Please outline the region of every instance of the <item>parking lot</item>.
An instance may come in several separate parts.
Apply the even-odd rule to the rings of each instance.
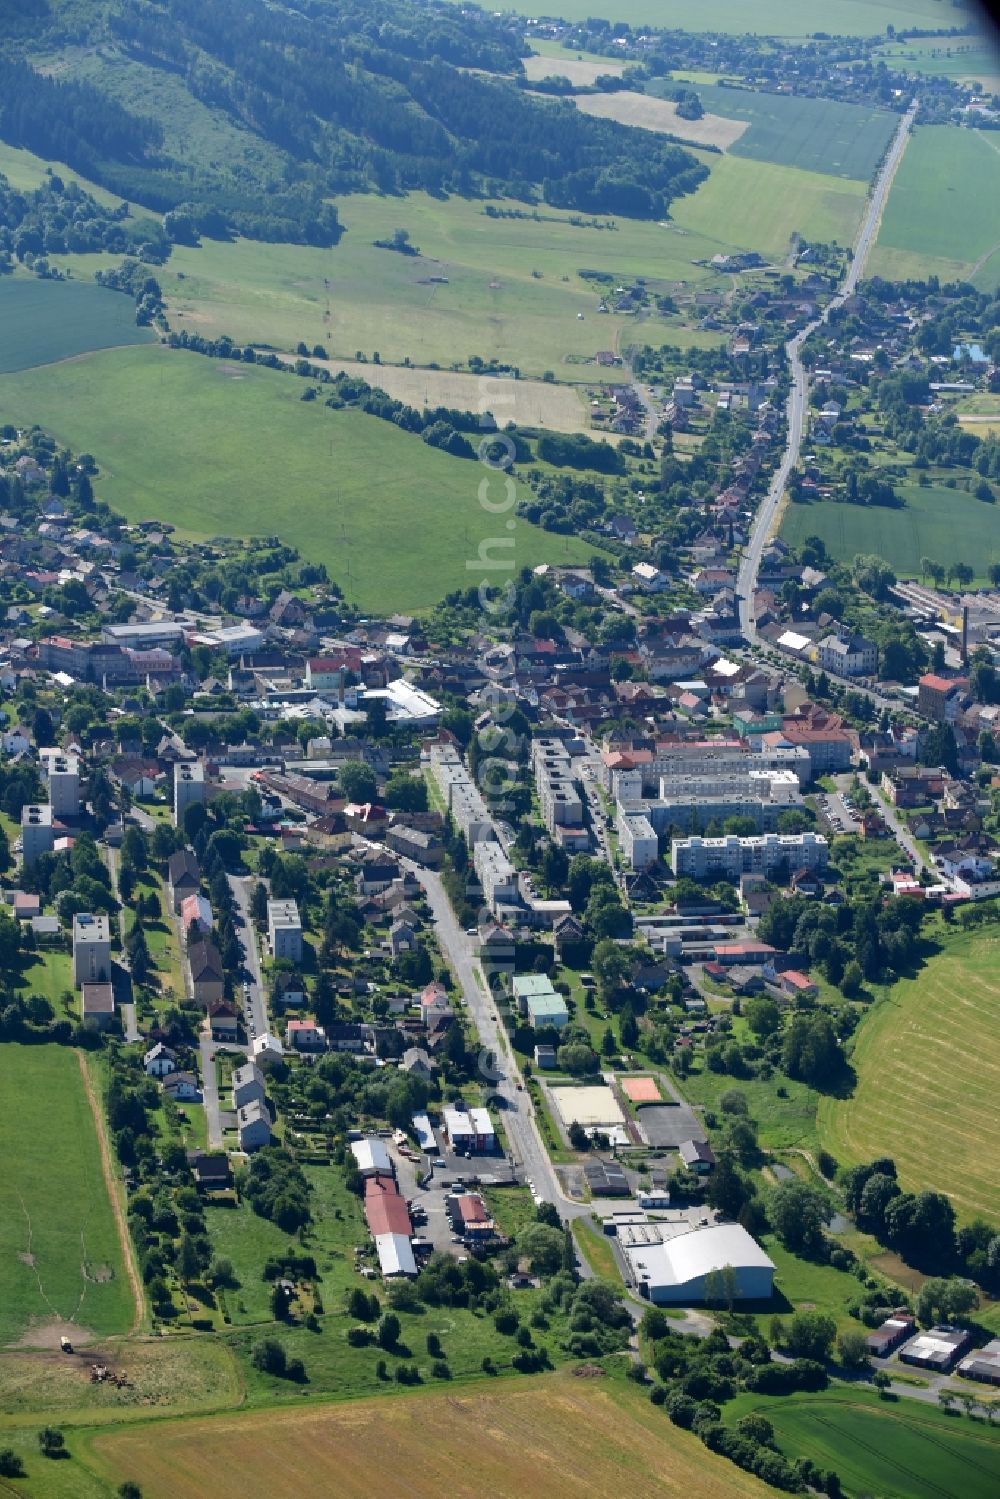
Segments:
[[[847,793],[820,793],[816,799],[818,809],[825,820],[835,834],[847,834],[856,833],[860,825],[856,806]]]

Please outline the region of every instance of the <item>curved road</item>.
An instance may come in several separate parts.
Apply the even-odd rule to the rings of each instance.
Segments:
[[[744,638],[750,642],[756,640],[756,620],[753,601],[764,548],[791,472],[798,460],[802,441],[808,392],[808,376],[800,356],[804,343],[855,290],[875,239],[889,190],[906,145],[917,108],[915,100],[901,121],[876,180],[855,242],[852,260],[840,289],[820,315],[791,339],[785,348],[791,370],[792,384],[787,403],[787,437],[784,455],[766,496],[759,507],[752,532],[739,568],[738,587],[741,627]]]

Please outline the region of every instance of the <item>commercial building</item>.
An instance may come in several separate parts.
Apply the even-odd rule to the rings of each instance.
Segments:
[[[551,982],[545,975],[531,975],[514,976],[512,983],[513,997],[521,1014],[526,1016],[534,1027],[551,1026],[561,1030],[568,1024],[569,1014],[564,998],[553,989]]]
[[[651,1224],[620,1229],[619,1238],[630,1276],[639,1292],[655,1304],[684,1304],[709,1302],[768,1301],[772,1296],[775,1267],[770,1258],[743,1227],[734,1223],[694,1229],[665,1238],[661,1226]]]
[[[302,961],[303,943],[301,921],[296,902],[289,900],[269,900],[267,906],[268,942],[274,960],[286,959],[296,963]]]
[[[134,623],[105,625],[102,629],[102,641],[123,648],[148,649],[158,647],[177,649],[182,645],[185,633],[190,627],[189,622],[160,620]]]
[[[387,1147],[383,1141],[376,1137],[366,1137],[360,1140],[353,1141],[350,1147],[360,1173],[364,1177],[380,1174],[393,1177],[394,1169]]]
[[[733,835],[716,838],[691,837],[672,841],[671,866],[676,877],[687,876],[696,879],[738,879],[742,874],[757,873],[769,878],[776,872],[784,871],[786,875],[799,870],[821,871],[827,868],[829,856],[828,842],[824,836],[808,832],[794,835],[769,834],[745,837]]]
[[[223,651],[232,659],[245,655],[253,655],[262,649],[265,639],[264,632],[243,621],[242,623],[202,632],[192,632],[187,635],[187,643],[192,646],[203,645],[214,651]]]
[[[21,818],[22,868],[27,871],[41,855],[52,851],[54,844],[53,813],[50,805],[27,804],[22,807]]]
[[[44,748],[38,752],[43,775],[47,782],[50,806],[54,817],[75,819],[80,813],[80,771],[78,757],[55,748]]]
[[[878,649],[875,643],[858,634],[837,631],[821,640],[817,648],[817,663],[821,669],[846,677],[876,676],[878,667]]]
[[[995,1385],[1000,1385],[1000,1339],[993,1339],[983,1347],[960,1360],[956,1371],[960,1376]]]
[[[111,972],[109,920],[107,916],[78,913],[73,918],[72,938],[74,983],[78,988],[85,983],[109,981]]]
[[[918,679],[918,711],[935,722],[955,722],[961,705],[962,690],[967,686],[966,682],[942,677],[929,672]]]
[[[184,814],[189,806],[203,803],[205,799],[205,790],[204,767],[200,762],[177,762],[174,767],[174,795],[173,802],[174,822],[177,827],[183,827]]]
[[[941,1373],[947,1373],[972,1344],[972,1335],[967,1329],[942,1323],[915,1337],[899,1354],[900,1361],[918,1367]]]
[[[914,1334],[916,1327],[915,1317],[904,1310],[898,1310],[867,1336],[866,1341],[869,1353],[875,1358],[887,1358]]]

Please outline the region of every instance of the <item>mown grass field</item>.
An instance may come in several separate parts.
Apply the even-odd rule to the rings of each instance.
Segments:
[[[337,247],[327,250],[300,246],[207,242],[197,249],[177,247],[160,275],[172,325],[212,335],[225,331],[235,338],[294,348],[300,340],[344,359],[377,352],[389,363],[440,364],[444,369],[473,355],[499,358],[536,377],[549,369],[561,380],[588,379],[587,369],[566,359],[589,358],[628,334],[633,322],[626,316],[596,313],[600,297],[578,273],[587,268],[617,276],[692,281],[707,275],[691,261],[710,257],[719,246],[650,222],[602,219],[605,229],[571,223],[572,215],[540,205],[538,219],[488,218],[481,203],[459,199],[439,200],[418,192],[399,199],[355,195],[337,202],[346,231]],[[404,255],[374,248],[374,239],[390,238],[396,228],[405,228],[421,255]]]
[[[701,118],[694,120],[682,118],[677,112],[678,106],[669,100],[650,94],[625,90],[609,94],[604,93],[578,96],[575,103],[582,112],[601,118],[613,119],[621,124],[677,136],[684,140],[730,150],[748,127],[744,120],[727,117],[721,112],[707,111]]]
[[[66,1321],[99,1335],[125,1332],[132,1323],[134,1308],[102,1169],[98,1139],[76,1052],[60,1046],[25,1046],[9,1043],[0,1047],[0,1161],[0,1344],[33,1339],[34,1330]]]
[[[932,1405],[904,1399],[892,1404],[881,1403],[872,1391],[835,1387],[821,1395],[797,1395],[781,1398],[744,1395],[726,1409],[727,1419],[755,1410],[773,1422],[778,1443],[787,1456],[807,1455],[823,1469],[832,1468],[839,1474],[845,1493],[891,1495],[895,1499],[941,1499],[947,1495],[961,1495],[963,1499],[993,1499],[1000,1488],[1000,1432],[980,1421],[973,1423],[967,1417],[949,1416]]]
[[[858,553],[878,553],[902,576],[919,576],[922,556],[946,563],[962,561],[975,567],[979,578],[984,581],[989,564],[1000,559],[1000,507],[984,503],[963,490],[931,484],[924,488],[914,485],[899,485],[899,492],[907,502],[901,509],[873,508],[826,502],[786,505],[780,533],[790,545],[798,545],[809,535],[820,536],[835,559],[850,562]]]
[[[85,281],[44,281],[34,276],[15,276],[0,279],[0,375],[116,346],[146,343],[156,338],[152,330],[136,326],[134,304],[130,298]]]
[[[996,252],[1000,251],[1000,144],[991,133],[950,126],[917,127],[899,165],[885,209],[869,272],[899,279],[936,273],[943,279],[974,279],[977,285],[995,285],[1000,277]]]
[[[941,952],[932,957],[917,978],[899,981],[860,1024],[851,1060],[858,1076],[854,1095],[846,1100],[820,1099],[817,1120],[821,1142],[843,1163],[863,1161],[884,1153],[895,1158],[903,1185],[912,1190],[928,1188],[948,1193],[961,1217],[967,1219],[981,1213],[994,1222],[1000,1212],[1000,937],[981,934],[949,938]]]
[[[692,196],[673,204],[673,219],[683,232],[701,236],[713,242],[712,255],[734,240],[743,248],[756,249],[764,254],[783,255],[788,251],[791,234],[796,231],[809,240],[852,244],[865,206],[866,184],[853,179],[836,179],[820,173],[748,159],[731,153],[712,159],[711,175]]]
[[[927,37],[889,43],[879,50],[879,55],[890,68],[920,74],[975,81],[987,88],[994,87],[1000,82],[1000,52],[988,42],[975,37]]]
[[[578,539],[547,534],[519,520],[509,531],[506,518],[488,514],[478,499],[483,465],[443,454],[378,418],[301,401],[304,382],[295,377],[156,347],[109,351],[47,369],[0,377],[0,419],[41,424],[74,449],[93,452],[102,470],[100,494],[132,520],[156,514],[190,536],[280,536],[309,559],[323,561],[353,603],[382,611],[426,608],[452,589],[509,576],[478,565],[480,541],[503,537],[491,554],[521,567],[544,561],[581,561],[589,551]],[[504,497],[497,481],[488,496],[496,506]]]
[[[581,21],[595,14],[607,20],[627,22],[634,27],[653,26],[697,32],[715,32],[800,37],[820,32],[839,35],[870,36],[884,34],[887,24],[898,29],[917,26],[942,27],[967,24],[968,12],[946,0],[798,0],[792,5],[783,0],[717,0],[703,7],[692,6],[684,0],[600,0],[562,0],[550,9],[566,20]],[[531,17],[547,13],[531,0],[510,0],[509,10]]]
[[[887,110],[831,100],[758,93],[738,89],[699,85],[697,91],[707,112],[745,123],[746,127],[728,148],[736,155],[845,178],[869,182],[897,126],[899,118]]]
[[[96,1436],[87,1457],[115,1483],[129,1477],[141,1485],[144,1499],[195,1499],[210,1491],[216,1499],[254,1499],[275,1494],[336,1492],[341,1499],[393,1499],[403,1491],[409,1499],[478,1499],[485,1493],[504,1499],[542,1493],[555,1499],[582,1499],[627,1490],[635,1495],[697,1496],[701,1499],[748,1499],[769,1492],[762,1483],[707,1452],[693,1435],[680,1431],[640,1393],[621,1384],[559,1375],[495,1387],[487,1384],[450,1395],[438,1391],[374,1402],[157,1425],[156,1435],[133,1428]]]

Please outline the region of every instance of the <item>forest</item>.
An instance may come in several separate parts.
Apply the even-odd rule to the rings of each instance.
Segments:
[[[364,191],[508,195],[530,203],[637,217],[662,217],[673,199],[696,188],[707,172],[695,157],[672,140],[581,114],[569,102],[532,97],[517,86],[523,42],[501,19],[417,0],[306,0],[300,5],[241,0],[53,0],[47,13],[9,41],[0,58],[0,138],[72,166],[110,190],[163,213],[176,211],[186,232],[330,244],[340,232],[329,194]],[[178,110],[160,106],[162,119],[143,112],[165,95],[139,84],[165,78],[188,93],[194,119],[200,105],[248,140],[239,167],[195,149],[195,131],[178,125]],[[75,77],[72,63],[53,78],[32,65],[41,54],[81,46],[103,59],[128,63]],[[138,80],[132,100],[128,79]]]

